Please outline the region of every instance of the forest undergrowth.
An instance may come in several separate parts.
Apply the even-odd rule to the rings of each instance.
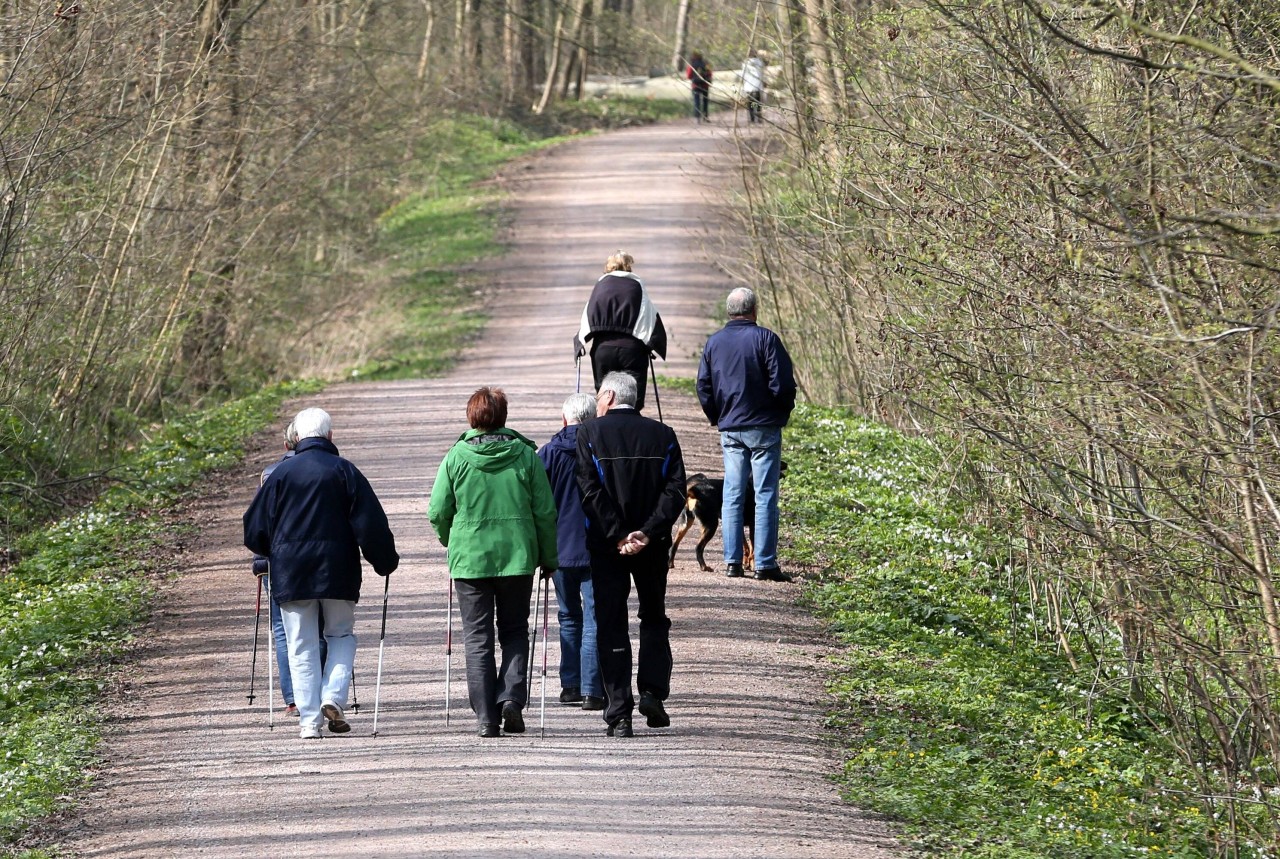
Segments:
[[[838,410],[801,405],[786,432],[788,474],[784,493],[784,553],[790,561],[816,571],[804,599],[831,628],[842,648],[831,667],[837,706],[828,719],[846,749],[840,784],[848,801],[889,815],[902,824],[908,845],[926,855],[1027,859],[1101,857],[1201,857],[1213,852],[1194,773],[1174,752],[1152,714],[1136,711],[1125,697],[1074,672],[1009,545],[1016,521],[972,522],[942,452],[934,445]],[[1236,856],[1269,857],[1263,846],[1247,846]]]

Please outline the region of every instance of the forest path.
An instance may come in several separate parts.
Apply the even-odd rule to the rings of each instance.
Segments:
[[[842,803],[829,777],[839,762],[821,738],[823,635],[795,602],[799,588],[699,572],[687,547],[671,575],[668,599],[675,663],[668,730],[650,730],[639,719],[634,740],[607,739],[600,715],[557,705],[556,619],[552,618],[545,737],[538,732],[537,676],[526,736],[479,740],[466,701],[460,634],[454,658],[452,723],[444,726],[446,560],[425,518],[428,496],[440,458],[465,426],[465,400],[479,384],[500,384],[511,398],[509,425],[541,443],[559,429],[559,405],[575,384],[570,344],[580,310],[606,256],[619,247],[629,250],[672,335],[666,375],[689,376],[730,283],[708,262],[703,235],[716,224],[714,192],[733,180],[726,128],[681,122],[581,139],[514,167],[510,253],[487,269],[493,321],[446,379],[336,386],[306,401],[333,413],[335,444],[365,472],[387,509],[403,561],[391,579],[378,737],[371,736],[383,581],[368,573],[357,613],[359,713],[351,716],[353,733],[312,743],[298,740],[296,720],[280,719],[269,733],[263,701],[246,705],[255,591],[239,520],[253,493],[258,471],[276,456],[276,429],[221,487],[211,486],[192,512],[200,528],[178,579],[163,586],[162,608],[126,675],[121,698],[106,715],[105,766],[63,845],[79,857],[267,856],[670,857],[888,857],[893,844],[881,824]],[[721,472],[717,438],[690,397],[663,390],[660,405],[683,442],[689,471]],[[258,653],[258,694],[266,688],[268,646]],[[718,540],[707,555],[719,567]]]

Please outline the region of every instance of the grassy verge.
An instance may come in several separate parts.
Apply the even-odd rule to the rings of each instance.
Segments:
[[[787,432],[788,478],[784,495],[790,542],[788,558],[823,571],[806,596],[844,644],[832,686],[840,704],[830,722],[848,741],[842,784],[847,800],[901,820],[912,846],[931,855],[978,857],[1191,857],[1209,854],[1202,812],[1186,787],[1194,783],[1149,727],[1131,718],[1122,700],[1100,697],[1056,653],[1034,618],[1010,604],[1010,582],[991,535],[966,525],[958,503],[936,487],[942,465],[930,446],[838,412],[801,407]]]
[[[86,769],[99,735],[92,702],[108,679],[103,667],[128,646],[133,626],[145,616],[156,575],[168,571],[174,535],[166,532],[165,516],[190,486],[208,472],[240,461],[244,441],[275,417],[282,400],[315,387],[299,384],[276,387],[169,424],[118,468],[118,483],[90,506],[67,519],[24,537],[18,547],[21,560],[0,582],[0,772],[0,851],[6,850],[31,823],[65,805],[71,792],[87,783]]]

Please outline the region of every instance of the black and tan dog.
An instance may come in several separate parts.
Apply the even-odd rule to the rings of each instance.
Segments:
[[[674,567],[675,556],[680,543],[696,520],[700,526],[700,536],[696,546],[696,557],[700,569],[709,572],[713,570],[704,561],[704,549],[716,532],[721,519],[724,483],[723,478],[709,478],[699,473],[688,477],[686,505],[677,521],[678,528],[669,555],[669,567]],[[753,529],[755,501],[754,490],[748,483],[748,491],[744,513],[744,549],[743,558],[744,568],[754,568],[754,553],[751,535]]]

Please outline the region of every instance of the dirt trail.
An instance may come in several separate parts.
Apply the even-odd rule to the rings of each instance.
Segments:
[[[461,646],[454,655],[453,724],[444,722],[445,559],[424,515],[438,460],[465,426],[464,401],[479,383],[500,384],[512,398],[509,425],[542,442],[559,427],[558,406],[574,385],[571,341],[578,314],[604,258],[619,246],[630,251],[673,337],[666,374],[691,376],[715,306],[730,287],[702,252],[704,224],[715,220],[707,188],[729,180],[723,130],[678,123],[583,139],[517,168],[510,254],[491,271],[494,321],[455,372],[440,380],[338,386],[309,401],[332,411],[335,443],[366,473],[387,508],[404,561],[392,581],[378,737],[371,737],[382,581],[369,574],[358,610],[357,692],[362,706],[349,735],[309,743],[297,739],[296,721],[280,720],[269,734],[261,699],[252,711],[245,705],[254,590],[239,526],[259,469],[275,455],[271,447],[241,469],[231,489],[199,502],[200,534],[135,666],[124,702],[107,715],[106,762],[86,811],[67,834],[64,845],[81,857],[401,856],[888,857],[892,846],[881,825],[842,803],[828,778],[837,762],[821,740],[821,634],[794,604],[798,588],[698,572],[690,548],[682,553],[668,590],[675,664],[669,730],[652,731],[639,722],[634,740],[608,740],[598,714],[558,706],[553,612],[545,738],[539,736],[536,704],[528,713],[530,734],[481,742],[466,704]],[[680,434],[690,470],[720,471],[717,439],[690,398],[661,391],[664,415]]]

